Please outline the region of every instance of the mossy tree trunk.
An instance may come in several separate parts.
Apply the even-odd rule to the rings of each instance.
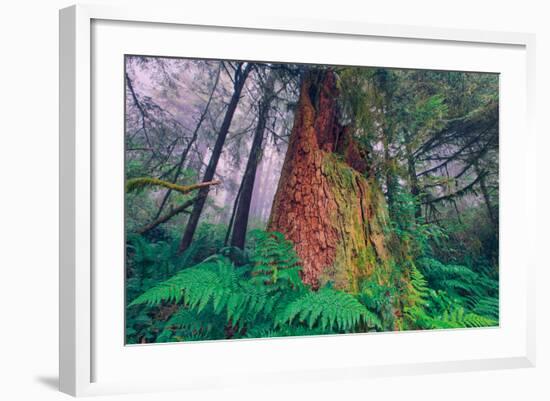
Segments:
[[[330,280],[338,288],[357,291],[360,279],[370,277],[381,283],[388,283],[391,273],[392,257],[388,247],[389,222],[385,200],[375,181],[365,176],[367,170],[366,155],[353,138],[351,130],[341,125],[338,120],[338,91],[334,72],[327,70],[309,70],[304,77],[289,143],[268,226],[269,230],[282,232],[288,239],[294,242],[297,253],[302,262],[302,280],[315,288]]]

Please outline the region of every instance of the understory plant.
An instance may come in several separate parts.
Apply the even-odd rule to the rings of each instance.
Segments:
[[[186,341],[350,333],[404,329],[424,329],[492,326],[498,324],[498,286],[496,282],[463,266],[447,265],[432,259],[425,258],[410,266],[411,276],[409,285],[401,290],[370,281],[364,281],[356,294],[334,288],[330,282],[315,291],[303,283],[300,274],[300,262],[291,243],[281,233],[252,230],[249,245],[245,251],[230,247],[226,247],[196,263],[191,252],[170,259],[171,247],[148,249],[146,244],[133,238],[135,250],[134,259],[141,263],[155,256],[165,262],[151,264],[157,268],[165,264],[168,277],[148,286],[140,293],[128,291],[127,339],[128,343]],[[403,303],[403,313],[398,312],[395,305]]]

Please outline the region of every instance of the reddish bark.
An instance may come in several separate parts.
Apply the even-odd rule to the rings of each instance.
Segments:
[[[321,172],[322,154],[321,149],[332,151],[336,141],[336,133],[342,129],[337,126],[335,101],[336,89],[333,74],[327,73],[323,76],[309,72],[302,84],[298,108],[296,112],[293,129],[289,140],[289,144],[272,208],[268,229],[281,232],[290,240],[295,243],[296,251],[302,262],[303,281],[308,284],[316,285],[318,277],[324,267],[331,264],[335,256],[335,248],[336,232],[323,224],[329,219],[327,204],[330,198],[329,190]]]
[[[326,279],[333,281],[337,287],[356,290],[360,278],[369,276],[377,269],[387,269],[388,252],[386,245],[385,230],[387,222],[385,204],[382,193],[365,178],[364,174],[367,170],[366,156],[351,135],[351,131],[338,122],[338,92],[334,73],[330,71],[309,71],[303,81],[289,144],[273,205],[268,230],[282,232],[294,245],[302,264],[302,280],[316,289]],[[388,277],[387,272],[379,271],[378,278]]]
[[[367,161],[367,155],[366,150],[362,149],[358,144],[353,138],[350,133],[348,127],[344,127],[338,143],[337,149],[340,154],[342,154],[346,163],[355,170],[361,173],[366,173],[368,168]]]
[[[273,205],[268,229],[281,232],[295,244],[297,253],[302,262],[302,278],[305,283],[317,287],[320,276],[327,267],[333,265],[336,255],[337,247],[341,234],[335,224],[334,211],[338,207],[330,184],[323,171],[324,156],[335,151],[338,143],[347,132],[338,122],[337,109],[337,91],[334,72],[309,71],[304,79],[301,88],[301,93],[287,152]]]

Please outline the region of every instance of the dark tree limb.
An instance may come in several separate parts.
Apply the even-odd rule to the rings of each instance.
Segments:
[[[451,155],[445,158],[445,161],[433,167],[427,169],[417,174],[417,178],[418,177],[425,175],[438,170],[446,166],[451,162],[456,159],[460,157],[464,151],[473,145],[481,139],[486,133],[490,127],[485,130],[480,132],[480,133],[465,144],[455,152]]]
[[[227,246],[231,233],[233,226],[235,215],[239,201],[239,200],[243,185],[243,181],[241,181],[232,209],[232,212],[228,226],[224,240],[224,246]]]
[[[147,142],[148,146],[154,154],[156,153],[152,145],[147,132],[146,126],[146,122],[147,114],[143,108],[137,96],[135,91],[131,79],[126,71],[125,75],[128,88],[129,89],[134,103],[140,113],[142,120],[142,129]]]
[[[169,220],[173,217],[179,214],[184,213],[189,213],[187,209],[191,207],[197,199],[196,197],[192,199],[185,202],[179,206],[175,208],[173,208],[163,216],[157,218],[145,226],[137,230],[137,234],[138,233],[143,235]]]
[[[431,204],[447,200],[450,200],[454,198],[463,196],[467,194],[468,192],[472,191],[474,187],[483,177],[487,175],[487,172],[483,172],[475,178],[471,183],[460,189],[450,194],[445,195],[435,198],[427,199],[421,203],[426,204]]]
[[[274,98],[273,90],[274,82],[274,77],[271,73],[269,77],[264,85],[262,98],[259,103],[258,114],[258,119],[249,156],[239,191],[239,196],[236,202],[236,206],[231,237],[231,245],[239,248],[244,249],[251,202],[257,168],[262,152],[262,144],[271,104]]]
[[[429,152],[443,144],[448,142],[453,139],[462,137],[464,132],[475,132],[484,131],[498,125],[498,102],[490,102],[484,107],[462,117],[447,121],[446,127],[433,135],[413,152],[413,157],[418,157]]]
[[[242,70],[243,63],[239,63],[235,76],[234,91],[224,117],[224,120],[220,129],[207,167],[203,177],[203,181],[209,181],[213,179],[232,120],[236,109],[240,99],[242,90],[252,66],[249,62]],[[200,189],[198,198],[193,207],[193,209],[181,240],[179,250],[180,253],[186,250],[190,245],[199,222],[200,216],[205,205],[209,190],[209,187]]]

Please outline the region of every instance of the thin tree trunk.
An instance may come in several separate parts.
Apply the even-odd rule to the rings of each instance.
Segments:
[[[415,218],[418,219],[422,216],[421,201],[420,197],[421,193],[418,177],[416,169],[415,159],[413,155],[409,143],[410,145],[411,138],[407,137],[406,141],[407,141],[406,149],[407,167],[409,178],[410,192],[413,196],[415,201]]]
[[[231,246],[237,247],[244,250],[251,202],[257,168],[261,155],[262,144],[269,111],[273,97],[273,91],[274,79],[272,74],[267,79],[267,80],[259,106],[258,115],[258,120],[249,156],[241,185],[240,195],[238,199],[231,239]]]
[[[231,233],[234,221],[238,203],[243,185],[243,181],[242,180],[237,193],[237,194],[233,203],[232,211],[228,225],[228,226],[224,240],[224,246],[227,246]]]
[[[151,151],[153,155],[156,155],[156,151],[152,145],[149,137],[146,125],[146,121],[147,115],[140,102],[135,91],[131,80],[127,72],[125,74],[128,89],[129,89],[132,96],[133,101],[141,116],[142,124],[142,128],[148,147]]]
[[[145,226],[137,230],[138,233],[143,235],[169,220],[173,217],[179,214],[184,213],[191,207],[196,200],[196,197],[185,202],[179,206],[170,210],[170,211],[163,216],[156,219]]]
[[[383,137],[384,158],[385,170],[386,192],[388,203],[389,212],[391,217],[395,220],[395,195],[397,182],[397,178],[395,172],[395,160],[392,159],[390,152],[391,137],[387,129],[385,129]]]
[[[242,90],[253,65],[249,63],[243,68],[243,63],[239,63],[236,69],[234,79],[234,91],[230,101],[214,146],[211,157],[202,181],[211,181],[215,174],[216,170],[234,114],[240,99]],[[191,243],[208,196],[209,188],[202,188],[199,192],[188,222],[180,243],[179,251],[182,252],[186,250]]]
[[[212,100],[218,84],[221,70],[221,66],[217,72],[208,100],[202,112],[196,125],[191,138],[182,153],[179,161],[174,175],[172,179],[172,182],[176,183],[181,173],[184,163],[191,148],[198,136],[199,131],[205,118],[207,114]],[[171,194],[172,190],[168,189],[165,194],[162,200],[154,220],[158,220]]]
[[[475,167],[476,173],[481,176],[480,183],[480,187],[482,195],[484,199],[484,202],[486,206],[489,218],[492,225],[496,232],[498,232],[498,222],[495,216],[493,207],[491,203],[489,193],[486,185],[485,176],[481,171],[477,163],[476,162]]]

